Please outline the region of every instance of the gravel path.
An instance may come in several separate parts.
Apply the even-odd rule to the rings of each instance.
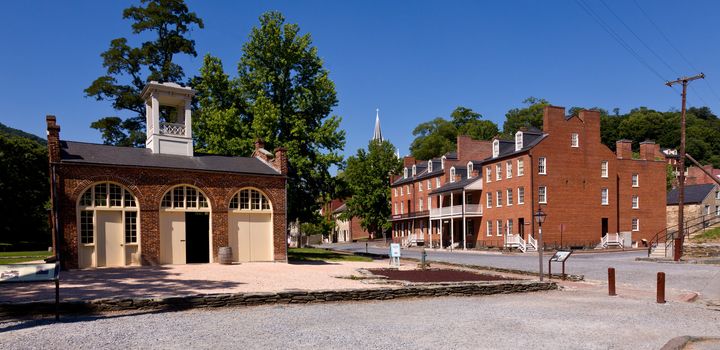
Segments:
[[[58,324],[41,321],[0,323],[0,349],[99,349],[157,348],[178,349],[202,348],[281,349],[331,349],[350,348],[395,349],[399,348],[424,349],[658,349],[671,338],[682,335],[720,336],[720,312],[708,310],[697,304],[680,303],[656,304],[651,301],[624,297],[608,297],[593,291],[568,290],[564,291],[478,297],[454,297],[373,302],[274,306],[211,310],[192,310],[183,312],[68,319]]]

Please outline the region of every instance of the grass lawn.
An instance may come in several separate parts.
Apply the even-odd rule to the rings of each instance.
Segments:
[[[714,242],[720,242],[720,227],[718,227],[705,231],[705,232],[694,237],[693,237],[692,241],[697,243]]]
[[[48,251],[23,251],[19,252],[0,252],[0,264],[12,264],[26,262],[31,261],[42,260],[52,255],[52,253]]]
[[[369,262],[373,261],[371,258],[336,252],[323,249],[313,248],[289,248],[288,255],[288,259],[291,261],[352,261]]]

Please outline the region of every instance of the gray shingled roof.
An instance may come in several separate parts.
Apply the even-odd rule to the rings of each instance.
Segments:
[[[518,151],[515,151],[515,145],[514,141],[500,140],[500,145],[499,154],[497,158],[489,157],[483,160],[483,162],[493,162],[497,160],[518,154],[526,151],[532,148],[545,138],[547,135],[541,132],[532,130],[534,131],[523,131],[523,148]]]
[[[74,163],[157,168],[185,169],[223,172],[281,176],[279,172],[258,158],[250,157],[236,157],[202,154],[196,154],[191,157],[179,155],[153,154],[151,150],[146,148],[121,147],[106,145],[67,141],[61,141],[61,163]]]
[[[714,190],[715,186],[714,184],[700,184],[698,185],[686,185],[684,193],[685,193],[684,204],[692,203],[700,203]],[[678,205],[679,199],[679,190],[677,188],[670,190],[667,194],[667,205]]]
[[[483,178],[481,176],[477,176],[473,178],[465,178],[459,181],[449,182],[438,188],[432,191],[431,194],[435,194],[447,192],[461,189]]]

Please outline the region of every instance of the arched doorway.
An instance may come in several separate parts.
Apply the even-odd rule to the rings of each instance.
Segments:
[[[206,263],[211,262],[212,257],[210,207],[207,197],[197,188],[189,185],[178,185],[167,191],[162,198],[160,212],[160,263],[167,264]]]
[[[78,199],[77,208],[78,246],[78,264],[80,268],[114,266],[139,265],[140,255],[140,232],[137,200],[130,190],[121,185],[110,182],[100,182],[92,185],[85,190]]]
[[[274,255],[272,206],[266,195],[256,188],[244,188],[237,192],[230,200],[228,214],[228,230],[230,247],[232,248],[233,260],[241,262],[260,261],[274,261]]]

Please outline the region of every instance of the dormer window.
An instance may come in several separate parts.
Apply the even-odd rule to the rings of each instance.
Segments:
[[[433,167],[432,160],[429,160],[428,163],[427,167],[428,169],[428,173],[432,172],[433,171]]]
[[[472,162],[468,162],[467,165],[467,176],[468,178],[472,178],[473,167],[473,163]]]
[[[492,151],[493,153],[493,158],[495,158],[499,156],[499,139],[498,141],[497,139],[493,141]]]
[[[518,131],[515,135],[515,151],[520,151],[523,147],[523,135],[522,131]]]
[[[412,168],[412,176],[415,177],[416,175],[416,165],[413,165]]]
[[[441,158],[441,169],[444,170],[444,166],[446,158],[447,157],[443,155]]]
[[[454,166],[450,168],[450,182],[455,182],[456,171]]]
[[[408,169],[406,168],[404,168],[403,173],[403,177],[406,178],[408,177]]]

